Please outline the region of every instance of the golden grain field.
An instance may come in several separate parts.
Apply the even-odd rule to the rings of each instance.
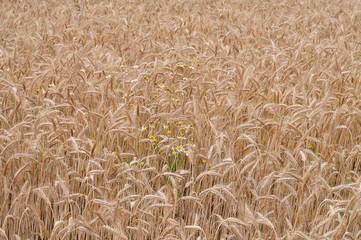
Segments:
[[[289,240],[330,239],[361,240],[361,2],[357,0],[281,0],[277,1],[255,0],[103,0],[0,0],[0,239],[104,239],[143,240],[164,239],[225,240],[280,239]]]

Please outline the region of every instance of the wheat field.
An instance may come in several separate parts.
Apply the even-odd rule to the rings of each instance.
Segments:
[[[334,239],[361,240],[361,2],[357,0],[282,0],[278,1],[244,0],[159,0],[155,1],[81,0],[0,0],[0,239],[121,239],[125,240],[182,239],[232,240],[251,239]]]

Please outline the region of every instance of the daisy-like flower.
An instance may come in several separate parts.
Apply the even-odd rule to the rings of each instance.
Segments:
[[[113,155],[117,155],[116,154],[115,150],[114,152],[112,152]]]
[[[36,91],[40,91],[40,87],[37,86],[36,89]]]
[[[162,90],[159,88],[157,88],[157,92],[160,92]]]
[[[186,124],[181,125],[184,127],[186,127]]]
[[[132,89],[131,88],[130,93],[133,93],[135,91]]]
[[[109,79],[111,78],[111,75],[107,75],[106,78]]]
[[[134,108],[137,106],[133,104],[132,105],[131,103],[131,107]]]
[[[149,138],[149,139],[153,140],[154,138],[155,137],[151,135]]]
[[[146,131],[147,127],[145,126],[144,125],[141,129],[141,131]]]
[[[85,110],[84,115],[88,115],[88,112],[86,111]]]
[[[137,79],[130,80],[132,81],[130,82],[134,83],[138,81]]]
[[[185,81],[189,80],[185,77],[183,77],[183,80]]]
[[[176,153],[176,151],[172,151],[172,154],[175,155]]]
[[[174,123],[178,126],[180,123],[178,122]]]
[[[155,129],[155,125],[151,125],[151,128],[154,129]]]
[[[50,83],[49,86],[50,87],[55,87],[55,84],[54,83]]]
[[[123,65],[118,65],[118,68],[124,68]]]
[[[72,96],[75,94],[71,91],[69,94]]]
[[[144,77],[144,80],[147,81],[150,79],[148,77]]]
[[[163,127],[164,129],[168,129],[168,125],[165,125],[164,123]]]
[[[187,65],[184,64],[178,64],[178,66],[183,68]]]
[[[156,94],[155,93],[154,98],[157,98],[159,96]]]
[[[178,103],[181,101],[178,99],[175,101]]]
[[[181,140],[185,140],[187,138],[180,136],[178,136],[178,139]]]
[[[194,70],[195,68],[193,66],[189,66],[190,69]]]
[[[153,143],[156,143],[157,141],[157,139],[153,139]]]
[[[170,135],[173,133],[171,131],[167,131],[167,134]]]
[[[111,68],[111,65],[107,65],[108,68]]]
[[[184,152],[184,150],[183,146],[180,145],[176,147],[176,151],[180,152]]]
[[[181,130],[180,133],[183,134],[185,133],[185,130]]]
[[[186,156],[189,156],[189,152],[187,151],[185,151]]]
[[[159,86],[160,88],[164,88],[165,87],[163,83],[160,83]]]
[[[122,98],[125,99],[127,98],[127,94],[125,94],[125,96],[124,94]]]
[[[208,161],[205,159],[203,159],[202,162],[205,163]]]
[[[193,147],[197,146],[193,143],[191,143],[191,146]]]
[[[140,67],[138,65],[134,65],[133,68],[136,69]]]
[[[170,124],[170,121],[165,122],[168,124]]]
[[[140,162],[140,165],[143,166],[144,164],[144,162]]]

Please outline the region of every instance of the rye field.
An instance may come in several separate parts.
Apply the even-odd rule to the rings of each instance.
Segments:
[[[133,240],[179,239],[192,240],[294,240],[329,239],[361,240],[361,2],[357,0],[281,0],[277,1],[255,0],[101,0],[0,0],[0,239]]]

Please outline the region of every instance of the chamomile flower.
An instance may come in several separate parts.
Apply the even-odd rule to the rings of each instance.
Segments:
[[[191,147],[192,145],[193,149],[196,145],[193,143],[191,143]]]
[[[186,156],[189,156],[189,151],[185,151]]]
[[[174,123],[178,126],[180,123],[178,122]]]
[[[165,87],[163,83],[160,83],[159,86],[160,88],[164,88]]]
[[[172,153],[174,156],[176,153],[176,151],[173,150]]]
[[[184,152],[184,150],[183,146],[180,145],[176,147],[176,151],[180,152]]]
[[[144,164],[144,162],[140,162],[140,165],[143,166]]]
[[[151,125],[151,127],[149,128],[155,129],[155,125]]]
[[[122,98],[125,99],[127,98],[127,94],[125,94],[125,96],[124,94]]]
[[[163,127],[164,129],[168,129],[168,125],[165,125],[164,123]]]
[[[133,68],[136,69],[140,67],[138,65],[134,65]]]
[[[144,77],[144,80],[147,81],[150,79],[148,77]]]
[[[154,98],[157,98],[159,96],[156,94],[155,93]]]
[[[132,105],[131,103],[131,107],[134,108],[137,106],[133,104]]]
[[[185,77],[184,78],[183,76],[183,80],[186,81],[189,79]]]
[[[119,65],[116,67],[120,68],[124,68],[124,66],[123,65]]]
[[[178,136],[178,139],[181,140],[185,140],[186,138],[182,136]]]
[[[71,91],[69,94],[72,96],[75,94]]]
[[[40,87],[38,85],[36,88],[36,91],[40,91]]]
[[[135,83],[139,80],[135,79],[132,79],[131,82],[133,83]]]
[[[151,135],[149,138],[149,139],[153,140],[154,138],[155,137]]]
[[[108,68],[111,68],[111,65],[107,65]]]
[[[109,79],[111,78],[111,75],[107,75],[106,78]]]
[[[54,83],[50,83],[49,86],[50,87],[55,87],[55,84]]]
[[[208,161],[205,159],[203,159],[202,162],[205,163]]]
[[[116,154],[115,150],[114,152],[112,152],[113,155],[117,155]]]
[[[88,115],[88,112],[86,111],[85,110],[84,115]]]
[[[183,68],[187,65],[184,64],[178,64],[179,67]]]
[[[194,70],[196,69],[192,66],[189,66],[190,69]]]
[[[144,125],[141,129],[141,131],[146,131],[147,127],[145,126]]]
[[[167,131],[167,134],[170,135],[173,133],[171,131]]]
[[[170,124],[170,121],[165,122],[168,124]]]
[[[154,144],[155,143],[157,142],[157,139],[154,139],[152,140]]]

